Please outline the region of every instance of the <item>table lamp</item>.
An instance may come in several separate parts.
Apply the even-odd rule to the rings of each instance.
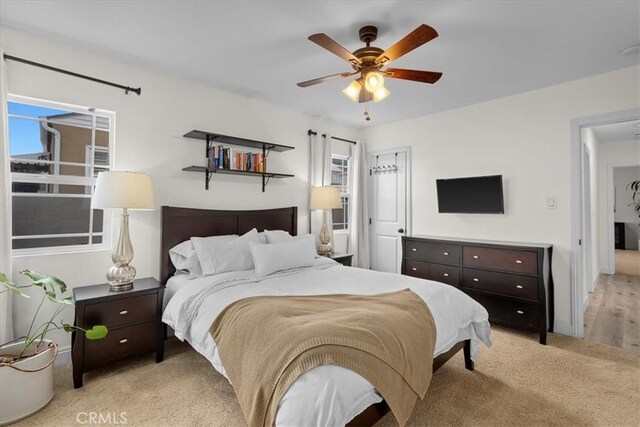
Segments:
[[[114,264],[107,272],[106,277],[113,291],[120,291],[132,289],[136,271],[131,264],[134,254],[129,234],[128,217],[128,210],[155,210],[153,187],[150,175],[132,172],[110,171],[99,173],[91,203],[91,209],[122,209],[122,217],[120,233],[118,240],[112,251],[112,260]]]
[[[319,235],[320,244],[317,252],[321,255],[329,255],[333,252],[333,248],[330,242],[331,238],[331,233],[328,226],[328,213],[330,209],[335,209],[342,208],[342,202],[339,187],[313,187],[311,192],[310,209],[323,209],[323,217],[322,226]]]

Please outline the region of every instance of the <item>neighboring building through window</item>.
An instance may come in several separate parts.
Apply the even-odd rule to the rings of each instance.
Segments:
[[[340,188],[342,203],[342,209],[332,209],[333,230],[349,230],[349,224],[350,191],[349,184],[349,173],[350,161],[348,157],[337,155],[332,155],[331,178],[331,185]]]
[[[9,139],[12,179],[12,203],[13,249],[22,252],[39,253],[105,247],[109,233],[108,215],[103,215],[103,210],[91,210],[90,203],[98,172],[109,170],[114,138],[114,113],[17,97],[10,97],[8,103]]]

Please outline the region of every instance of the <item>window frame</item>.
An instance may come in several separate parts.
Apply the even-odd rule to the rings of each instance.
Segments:
[[[35,238],[89,237],[89,244],[12,249],[12,256],[17,257],[23,256],[46,255],[74,252],[86,252],[111,250],[112,236],[113,213],[109,210],[103,210],[103,225],[102,232],[93,232],[93,212],[91,208],[89,227],[86,232],[78,233],[66,233],[39,235],[11,236],[11,240],[21,240]],[[46,108],[57,109],[92,116],[94,123],[91,128],[92,132],[91,144],[86,146],[96,150],[95,139],[96,130],[95,122],[97,116],[108,118],[109,122],[108,134],[109,170],[113,167],[115,155],[115,125],[116,113],[112,111],[63,103],[18,95],[9,93],[7,97],[7,102],[12,102],[38,106]],[[68,185],[82,185],[91,187],[91,193],[65,194],[56,194],[55,197],[82,198],[91,198],[95,185],[96,179],[93,175],[94,164],[63,162],[57,164],[68,164],[89,168],[91,175],[83,177],[69,175],[55,177],[55,182],[47,175],[17,172],[11,172],[11,182]],[[102,237],[102,243],[91,243],[92,237]],[[10,114],[7,116],[33,120],[32,118]],[[54,197],[45,193],[41,195],[36,197]],[[12,197],[15,197],[12,190]]]
[[[340,188],[340,196],[347,199],[348,211],[350,213],[352,195],[351,190],[351,186],[352,160],[350,156],[332,153],[331,156],[331,164],[333,168],[333,159],[338,159],[346,162],[347,176],[347,183],[345,186],[341,186],[331,185],[334,187]],[[350,233],[351,226],[350,221],[349,214],[345,219],[346,228],[336,230],[336,229],[331,230],[335,234],[346,234]],[[346,188],[347,192],[343,192],[344,188]]]

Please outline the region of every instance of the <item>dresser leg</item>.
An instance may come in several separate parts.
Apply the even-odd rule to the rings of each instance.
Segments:
[[[545,330],[540,333],[540,337],[539,340],[540,344],[545,345],[547,344],[547,334],[546,330]]]
[[[83,385],[83,375],[82,371],[74,366],[73,373],[73,378],[74,388],[77,389],[82,387]]]
[[[472,371],[474,370],[474,363],[472,359],[471,358],[471,349],[470,347],[471,341],[466,339],[463,350],[464,354],[465,366],[466,369]]]

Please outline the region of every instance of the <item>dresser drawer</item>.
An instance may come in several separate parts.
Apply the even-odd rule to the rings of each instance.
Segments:
[[[124,298],[100,303],[88,304],[85,306],[84,319],[84,324],[90,327],[96,324],[103,324],[110,328],[143,321],[156,319],[156,315],[158,308],[158,294],[155,293],[128,298]]]
[[[463,246],[463,265],[467,267],[472,267],[492,269],[518,273],[537,274],[538,270],[537,257],[537,253],[532,251],[505,249],[490,248],[471,246]]]
[[[89,340],[85,338],[84,344],[85,358],[84,362],[86,370],[98,368],[114,362],[128,358],[137,355],[155,351],[156,329],[156,320],[125,327],[114,329],[110,329],[105,339],[99,340]]]
[[[407,240],[405,242],[405,252],[404,257],[426,261],[456,265],[460,265],[460,245],[423,241]]]
[[[457,287],[459,284],[459,267],[439,264],[435,264],[426,262],[409,259],[405,259],[405,274],[411,276],[419,278],[441,282]]]
[[[540,313],[536,304],[530,304],[482,294],[473,292],[467,292],[472,298],[485,307],[489,314],[490,321],[493,322],[525,329],[536,330],[539,328],[540,320]]]
[[[489,271],[464,268],[462,276],[462,286],[468,288],[510,296],[535,300],[538,300],[538,279],[534,277],[495,272]]]

